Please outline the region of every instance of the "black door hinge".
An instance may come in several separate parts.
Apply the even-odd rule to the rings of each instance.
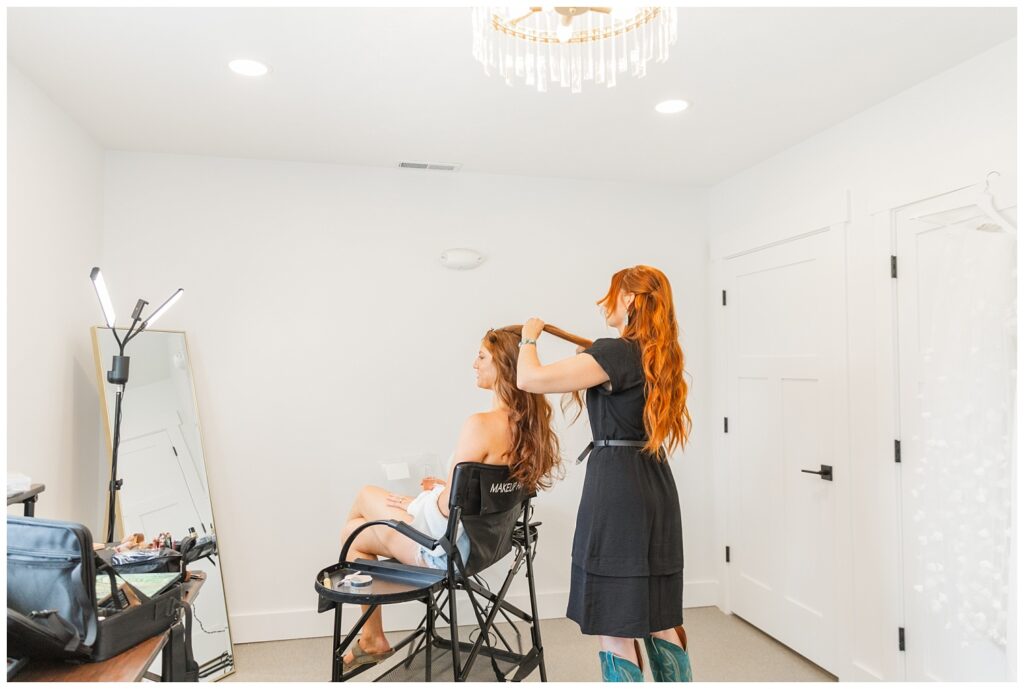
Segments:
[[[902,626],[899,629],[899,651],[906,651],[905,644],[905,630]]]
[[[891,255],[890,259],[891,275],[892,278],[897,278],[897,258],[895,255]]]
[[[728,433],[729,432],[729,428],[728,419],[727,417],[724,417],[724,433]]]
[[[729,563],[730,561],[730,547],[726,545],[726,562]]]
[[[727,305],[727,295],[726,290],[722,290],[722,304],[723,306]]]
[[[901,441],[897,439],[894,442],[894,447],[895,463],[901,463]]]

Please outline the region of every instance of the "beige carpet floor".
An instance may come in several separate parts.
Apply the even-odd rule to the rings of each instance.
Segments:
[[[813,681],[822,682],[837,681],[835,677],[736,616],[725,615],[716,607],[685,609],[685,622],[695,681],[757,681],[770,682]],[[223,681],[326,681],[330,679],[330,637],[235,645],[236,673]],[[599,644],[596,637],[583,636],[574,622],[563,618],[542,621],[541,628],[549,682],[601,681],[598,659]],[[370,681],[396,663],[396,659],[388,659],[384,668],[367,671],[352,681]],[[539,681],[539,672],[535,671],[526,681]],[[396,632],[391,638],[400,638],[404,633]],[[647,669],[648,681],[652,679]]]

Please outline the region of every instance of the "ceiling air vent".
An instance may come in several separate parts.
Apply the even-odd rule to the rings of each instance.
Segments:
[[[461,164],[455,163],[425,162],[399,161],[398,167],[404,168],[443,171],[453,172],[457,171],[461,168]]]

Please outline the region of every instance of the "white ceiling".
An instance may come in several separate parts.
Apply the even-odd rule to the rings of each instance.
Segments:
[[[679,38],[666,64],[650,64],[646,79],[623,77],[613,89],[585,83],[582,95],[556,87],[544,95],[526,87],[508,87],[496,76],[486,77],[472,56],[469,8],[370,9],[366,8],[186,8],[26,9],[8,9],[8,57],[103,145],[110,149],[393,166],[400,160],[458,161],[465,171],[622,180],[644,180],[696,186],[711,185],[1015,35],[1016,9],[918,8],[684,8],[679,11]],[[266,61],[273,71],[261,79],[245,79],[227,71],[226,62],[241,56]],[[691,109],[675,117],[656,114],[652,106],[668,97],[690,100]]]

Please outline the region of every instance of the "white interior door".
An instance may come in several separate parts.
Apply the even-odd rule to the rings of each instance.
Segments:
[[[1011,680],[1008,652],[1008,615],[1013,615],[1011,584],[1016,339],[1016,246],[1014,235],[998,230],[973,202],[979,191],[973,188],[901,209],[896,214],[899,411],[898,429],[901,446],[902,551],[907,680],[917,681]],[[1003,215],[1016,219],[1012,205]]]
[[[845,435],[844,246],[842,230],[833,228],[727,260],[726,322],[730,331],[728,361],[730,396],[727,443],[730,450],[730,518],[728,526],[730,604],[732,611],[827,670],[836,671],[838,618],[836,505],[838,487],[845,479],[846,464],[842,456]],[[832,468],[832,482],[803,470],[822,471],[822,464]]]

